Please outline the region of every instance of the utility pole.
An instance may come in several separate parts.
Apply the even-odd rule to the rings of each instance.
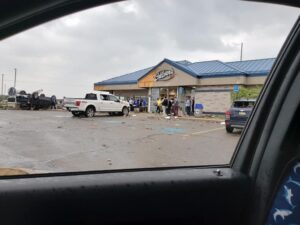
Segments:
[[[241,42],[241,46],[240,57],[240,61],[242,61],[243,53],[243,42]]]
[[[4,74],[2,74],[2,78],[1,89],[1,96],[3,96],[3,84],[4,78]]]
[[[16,79],[17,73],[17,69],[15,67],[14,72],[15,72],[14,83],[14,88],[16,88]]]

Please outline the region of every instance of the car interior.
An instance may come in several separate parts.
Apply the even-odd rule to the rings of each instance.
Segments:
[[[286,40],[279,54],[239,141],[231,162],[225,166],[203,166],[117,170],[61,173],[8,176],[0,177],[0,223],[16,225],[55,224],[158,224],[245,225],[291,224],[300,224],[300,201],[300,97],[299,93],[300,81],[300,19],[298,19]],[[71,0],[27,1],[12,0],[0,2],[0,40],[53,19],[92,7],[114,2],[107,0]],[[266,1],[300,7],[300,1],[280,1],[271,0]]]

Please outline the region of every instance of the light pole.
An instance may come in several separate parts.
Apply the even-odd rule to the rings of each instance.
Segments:
[[[15,72],[14,81],[14,88],[16,88],[16,79],[17,73],[17,69],[15,67],[14,72]]]
[[[243,42],[241,42],[241,46],[240,57],[240,61],[242,61],[243,53]]]
[[[3,96],[3,86],[4,74],[2,74],[2,78],[1,89],[1,96]]]

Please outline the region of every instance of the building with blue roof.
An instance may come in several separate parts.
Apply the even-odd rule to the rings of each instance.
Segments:
[[[228,62],[224,62],[216,60],[197,62],[191,62],[187,60],[176,61],[168,59],[164,59],[156,65],[133,72],[95,83],[94,90],[102,90],[111,92],[116,95],[122,96],[126,98],[143,98],[147,100],[149,105],[148,111],[152,110],[153,102],[158,98],[165,96],[172,98],[176,97],[184,108],[184,102],[186,97],[194,97],[196,102],[200,102],[204,107],[204,111],[214,113],[221,112],[225,112],[231,103],[231,94],[233,86],[246,87],[262,86],[275,61],[275,58],[267,58],[265,59],[259,59],[242,61]]]

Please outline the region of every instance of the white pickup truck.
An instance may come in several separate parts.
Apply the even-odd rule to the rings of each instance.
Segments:
[[[86,94],[85,98],[83,99],[73,99],[72,102],[68,102],[67,109],[69,111],[75,116],[85,115],[87,117],[92,117],[94,116],[96,112],[106,112],[110,114],[111,115],[118,114],[128,116],[129,112],[129,104],[128,102],[119,100],[116,96],[113,95],[108,92],[96,91],[94,91],[94,92]]]

